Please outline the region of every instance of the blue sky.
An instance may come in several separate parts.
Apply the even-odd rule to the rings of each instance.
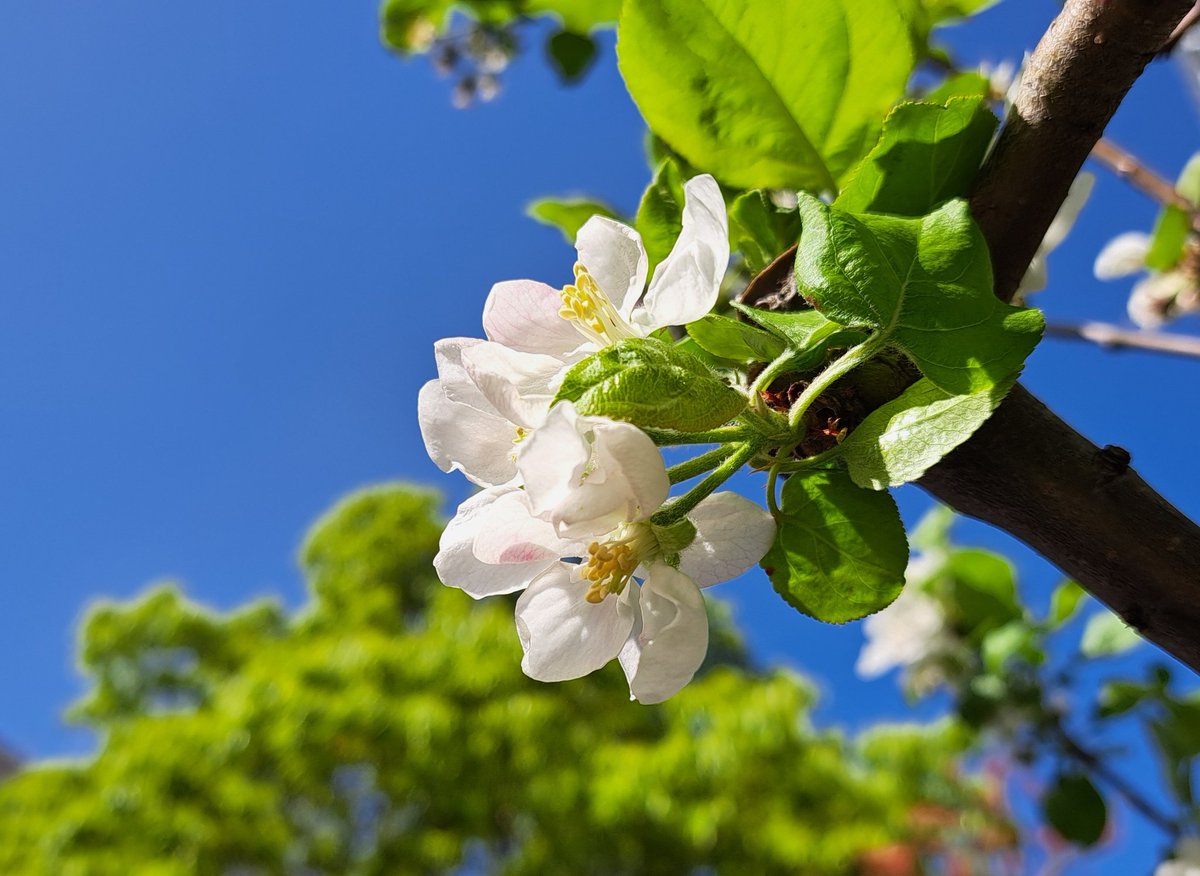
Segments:
[[[555,232],[522,218],[524,204],[543,194],[591,193],[630,212],[647,180],[640,119],[616,72],[609,38],[601,61],[580,87],[561,88],[540,59],[539,38],[508,73],[498,101],[464,112],[450,107],[450,86],[421,61],[403,63],[380,48],[372,0],[312,5],[220,0],[196,7],[131,0],[11,1],[0,6],[0,100],[6,124],[0,142],[0,508],[0,702],[0,736],[29,757],[87,751],[92,738],[61,723],[60,712],[83,688],[72,663],[76,623],[91,599],[131,597],[154,579],[181,579],[194,597],[223,608],[269,593],[296,605],[304,595],[292,559],[306,526],[341,494],[366,483],[399,478],[440,487],[455,501],[467,494],[462,480],[442,477],[424,455],[415,419],[416,390],[433,374],[431,344],[437,337],[480,334],[479,309],[493,281],[529,276],[557,284],[568,276],[574,253]],[[1143,476],[1192,517],[1200,515],[1200,472],[1190,458],[1198,416],[1189,400],[1200,363],[1047,340],[1026,370],[1026,384],[1094,441],[1127,446]],[[763,576],[752,574],[721,591],[733,599],[759,658],[803,667],[826,691],[820,717],[855,729],[877,718],[910,715],[890,679],[863,685],[850,672],[862,635],[785,612]],[[1089,266],[1100,243],[1126,229],[1147,229],[1156,208],[1101,170],[1092,203],[1050,265],[1051,287],[1036,300],[1052,318],[1122,321],[1126,285],[1092,280]],[[1178,69],[1157,62],[1109,129],[1115,138],[1172,177],[1188,158],[1200,127]],[[970,26],[945,33],[965,62],[1016,58],[1032,47],[1058,7],[1048,0],[1007,1]],[[1043,604],[1059,574],[1006,538],[976,524],[962,525],[962,539],[1016,552],[1031,601]],[[1149,867],[1154,841],[1125,835],[1105,864]],[[898,496],[910,522],[929,504],[921,492],[906,487]],[[1126,834],[1143,828],[1125,817]]]

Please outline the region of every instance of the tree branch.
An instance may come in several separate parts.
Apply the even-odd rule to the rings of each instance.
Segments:
[[[1053,336],[1093,342],[1105,348],[1118,349],[1138,349],[1193,358],[1200,358],[1200,337],[1143,330],[1131,330],[1100,322],[1086,322],[1081,324],[1047,323],[1046,334]]]
[[[1193,216],[1193,225],[1196,221],[1195,205],[1177,191],[1174,185],[1142,163],[1137,157],[1109,139],[1103,137],[1092,150],[1091,157],[1121,178],[1163,206],[1176,206]]]
[[[924,476],[919,484],[955,509],[1008,531],[1058,566],[1149,639],[1200,673],[1200,529],[1158,494],[1128,467],[1129,454],[1117,447],[1096,448],[1019,385],[980,430]],[[1126,92],[1192,5],[1192,0],[1069,0],[1033,54],[1003,132],[982,170],[970,203],[989,243],[999,298],[1010,299],[1076,175]],[[786,254],[747,286],[742,300],[780,310],[800,307]]]

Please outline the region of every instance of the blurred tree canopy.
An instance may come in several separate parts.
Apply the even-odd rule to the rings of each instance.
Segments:
[[[995,787],[957,764],[970,736],[955,725],[880,727],[854,739],[812,727],[813,688],[793,674],[750,667],[730,621],[716,609],[713,648],[703,676],[663,707],[633,704],[616,666],[573,683],[544,686],[523,676],[507,599],[478,603],[438,583],[430,565],[440,532],[436,495],[391,485],[354,494],[316,525],[301,553],[312,599],[294,614],[264,600],[221,616],[191,602],[174,585],[159,586],[129,605],[99,605],[84,622],[80,662],[94,684],[72,715],[100,732],[99,751],[89,760],[34,763],[0,787],[0,873],[71,874],[471,873],[909,873],[933,858],[951,858],[969,871],[987,872],[989,858],[1012,844],[1012,830],[997,809]]]

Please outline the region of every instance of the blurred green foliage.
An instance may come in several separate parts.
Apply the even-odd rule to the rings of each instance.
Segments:
[[[813,690],[790,672],[752,670],[726,613],[716,610],[710,666],[680,696],[657,708],[632,703],[616,665],[577,682],[546,686],[523,677],[509,599],[477,603],[437,582],[430,565],[440,531],[435,494],[386,486],[353,495],[316,525],[301,552],[312,600],[293,615],[266,601],[220,616],[190,602],[173,586],[159,586],[132,604],[97,606],[84,623],[81,665],[94,684],[73,715],[101,733],[100,749],[92,759],[34,763],[0,787],[0,873],[102,876],[106,874],[403,874],[450,872],[529,874],[773,873],[917,872],[877,868],[949,855],[972,871],[986,873],[988,856],[1011,842],[1011,832],[993,805],[994,788],[960,773],[957,762],[970,737],[952,724],[879,728],[856,740],[811,726]]]

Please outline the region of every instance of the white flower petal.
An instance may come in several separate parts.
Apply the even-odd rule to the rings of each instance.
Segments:
[[[581,337],[572,324],[559,315],[562,301],[559,291],[545,284],[530,280],[516,280],[498,283],[493,286],[484,305],[483,324],[488,338],[515,350],[570,358],[581,345]]]
[[[1144,233],[1132,231],[1123,233],[1109,241],[1097,256],[1092,270],[1097,279],[1106,280],[1114,279],[1129,275],[1145,269],[1145,260],[1150,248],[1150,237]]]
[[[499,413],[513,423],[532,429],[540,425],[544,419],[565,366],[561,360],[551,356],[516,351],[496,342],[483,342],[462,351],[462,363],[466,373],[486,399]]]
[[[467,372],[463,363],[464,352],[475,346],[485,343],[482,339],[457,337],[438,340],[434,345],[435,362],[443,391],[449,399],[457,403],[469,405],[490,414],[498,413],[495,408],[485,397]]]
[[[1089,172],[1082,172],[1073,181],[1063,203],[1044,236],[1040,249],[1043,253],[1047,253],[1057,248],[1066,238],[1091,194],[1095,181],[1095,175]]]
[[[675,694],[691,680],[703,662],[708,646],[708,624],[703,597],[695,583],[685,575],[660,563],[652,566],[640,594],[640,627],[621,650],[620,659],[634,698],[645,704],[662,702]]]
[[[577,556],[582,552],[580,543],[559,538],[551,524],[532,515],[527,495],[522,490],[516,490],[497,499],[481,517],[473,546],[474,557],[485,563],[503,564],[556,561],[564,556]]]
[[[892,604],[865,620],[864,631],[867,641],[856,663],[856,673],[863,678],[873,678],[895,667],[912,665],[930,654],[939,646],[945,623],[940,604],[914,587],[906,587]]]
[[[698,530],[695,541],[680,553],[679,571],[687,575],[699,586],[704,587],[737,577],[759,562],[775,540],[776,526],[771,514],[753,502],[732,492],[717,492],[703,501],[687,516]]]
[[[487,413],[469,405],[447,399],[441,380],[431,380],[422,387],[418,400],[418,418],[427,453],[443,472],[459,470],[471,481],[484,487],[507,483],[516,475],[515,451],[511,440],[516,437],[513,425],[497,414]]]
[[[634,612],[627,594],[635,585],[630,585],[620,597],[610,597],[597,604],[586,602],[587,584],[579,578],[578,567],[557,564],[532,582],[517,602],[516,623],[524,654],[522,669],[530,677],[543,681],[559,681],[581,677],[603,666],[617,655],[632,630]]]
[[[725,204],[718,185],[710,175],[702,175],[689,180],[684,186],[685,196],[681,233],[671,252],[657,268],[641,306],[632,314],[632,321],[648,332],[667,325],[684,325],[705,316],[716,304],[730,254]]]
[[[627,319],[641,296],[648,271],[648,259],[640,236],[636,230],[607,217],[593,216],[580,229],[577,235],[576,244],[579,259],[622,316]]]
[[[1133,322],[1143,329],[1153,329],[1159,327],[1175,314],[1174,307],[1177,298],[1187,287],[1188,279],[1181,273],[1174,270],[1160,273],[1153,273],[1134,285],[1127,303],[1127,312]]]
[[[574,538],[611,531],[623,523],[644,520],[660,507],[669,492],[669,479],[660,453],[649,437],[632,424],[579,415],[569,401],[554,406],[543,425],[522,443],[517,462],[534,514],[554,524],[561,536]]]
[[[514,592],[523,588],[553,561],[540,561],[502,565],[487,564],[476,558],[473,551],[473,544],[487,520],[489,511],[494,504],[512,494],[517,488],[511,485],[503,485],[482,491],[461,504],[455,516],[443,531],[434,565],[440,579],[446,585],[460,588],[475,598]]]

